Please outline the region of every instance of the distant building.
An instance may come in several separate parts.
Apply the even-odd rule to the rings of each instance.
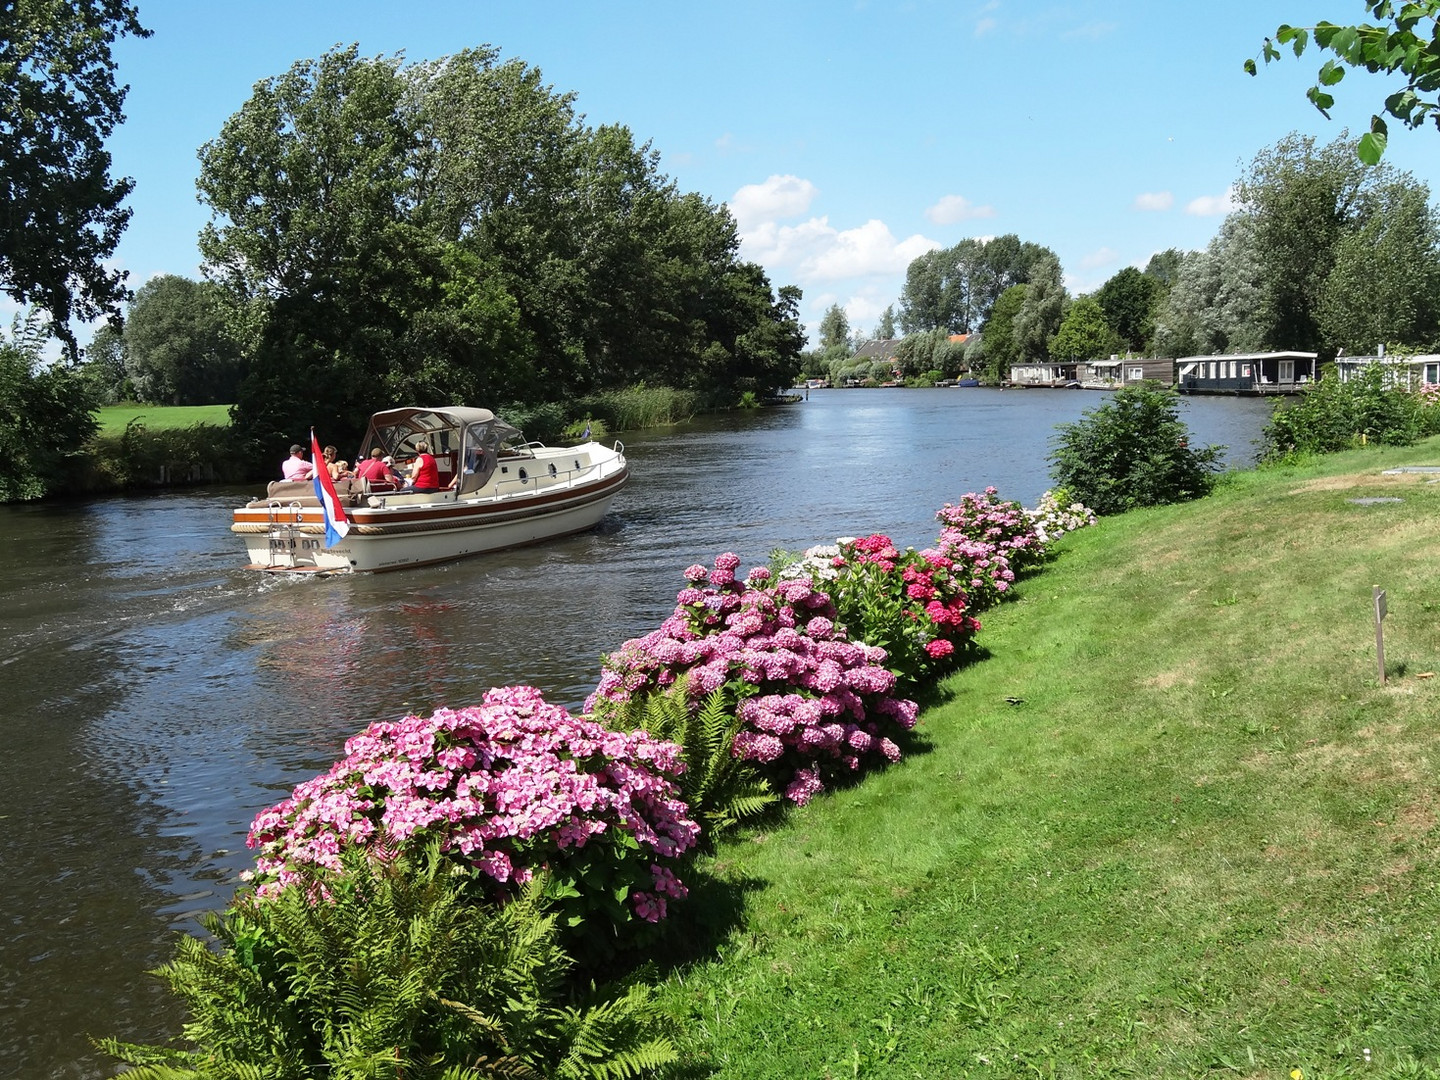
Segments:
[[[853,360],[861,360],[897,362],[897,352],[901,339],[895,338],[887,339],[869,339],[854,353]]]

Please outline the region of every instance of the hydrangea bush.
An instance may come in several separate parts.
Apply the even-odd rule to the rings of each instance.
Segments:
[[[510,898],[543,867],[566,921],[576,925],[587,910],[601,909],[620,925],[634,915],[652,923],[666,916],[667,900],[686,896],[686,888],[670,866],[695,845],[699,829],[675,794],[680,748],[642,732],[620,733],[548,703],[534,687],[490,689],[480,706],[373,724],[345,743],[345,756],[326,773],[296,787],[291,797],[257,815],[246,843],[259,851],[255,875],[259,897],[277,895],[309,864],[340,870],[343,849],[360,848],[380,860],[437,840],[442,853],[473,873],[481,894],[496,901]]]
[[[981,545],[1000,557],[1013,573],[1022,573],[1043,563],[1047,554],[1045,543],[1033,527],[1032,520],[1019,502],[1001,500],[995,487],[986,487],[983,494],[967,493],[955,504],[947,504],[934,515],[943,527],[937,546],[943,550],[946,545],[962,538]]]
[[[1047,491],[1042,495],[1036,508],[1024,511],[1031,521],[1033,529],[1043,545],[1047,545],[1066,533],[1096,523],[1096,514],[1081,502],[1070,498],[1067,492],[1061,491]]]
[[[737,758],[754,763],[759,773],[773,778],[789,800],[806,804],[833,774],[859,770],[866,763],[897,760],[901,752],[891,736],[915,726],[916,703],[895,694],[896,676],[885,667],[886,650],[849,640],[835,621],[836,610],[829,596],[808,579],[774,580],[768,568],[753,568],[742,582],[734,574],[741,560],[731,552],[717,557],[712,570],[696,564],[683,572],[688,584],[678,593],[675,612],[649,635],[629,641],[606,658],[601,682],[584,707],[603,716],[610,709],[673,686],[682,675],[694,708],[720,686],[732,691],[740,727],[730,751]]]
[[[849,637],[886,650],[891,669],[901,680],[917,683],[948,667],[981,626],[969,613],[968,594],[953,569],[953,560],[936,549],[900,551],[883,533],[860,538],[839,538],[835,544],[813,547],[779,572],[782,579],[806,579],[823,584],[835,606],[838,618]]]

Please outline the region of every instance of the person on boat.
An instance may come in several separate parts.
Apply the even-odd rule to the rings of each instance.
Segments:
[[[416,456],[412,463],[410,478],[410,490],[416,493],[434,493],[441,490],[438,467],[434,457],[429,452],[429,444],[423,440],[416,443]]]
[[[347,461],[337,459],[338,449],[332,445],[327,445],[322,452],[324,461],[332,481],[337,481],[354,475],[349,469]]]
[[[359,465],[355,474],[358,479],[368,482],[372,490],[386,485],[397,488],[403,483],[402,478],[392,469],[388,459],[384,454],[383,448],[377,446],[372,449],[370,457]]]
[[[298,444],[293,444],[290,449],[290,455],[282,465],[282,477],[288,481],[302,481],[311,479],[313,472],[313,465],[304,459],[304,447]]]

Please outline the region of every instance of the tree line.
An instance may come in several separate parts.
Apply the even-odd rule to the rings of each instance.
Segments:
[[[205,281],[165,275],[131,295],[118,277],[103,298],[80,269],[70,273],[78,301],[42,305],[56,334],[76,315],[110,315],[72,374],[95,403],[129,397],[167,404],[234,403],[233,420],[258,464],[314,424],[336,441],[358,440],[371,412],[398,402],[461,402],[520,412],[638,385],[671,388],[718,407],[760,397],[794,381],[804,340],[796,286],[774,287],[763,268],[740,257],[737,227],[727,207],[680,189],[659,170],[659,154],[621,125],[590,126],[574,108],[574,95],[553,90],[536,69],[486,46],[415,64],[398,57],[364,57],[353,47],[335,49],[256,84],[250,97],[200,151],[199,196],[212,214],[199,239]],[[116,88],[107,46],[123,32],[142,33],[132,6],[108,0],[73,0],[0,12],[35,79],[77,110],[90,102],[49,65],[50,43],[85,37],[100,59],[106,114],[98,138],[119,122],[125,88]],[[8,291],[27,302],[33,276],[3,250],[14,236],[0,234],[0,268]],[[91,200],[103,215],[132,185],[124,179]],[[83,198],[31,186],[34,202]],[[111,254],[126,214],[113,211],[114,235],[100,256]],[[23,358],[31,376],[42,366],[31,348]],[[12,184],[18,206],[27,192]]]
[[[1382,343],[1390,352],[1431,352],[1440,340],[1440,226],[1426,183],[1385,164],[1368,166],[1357,157],[1346,133],[1323,147],[1310,137],[1292,134],[1258,153],[1233,186],[1234,207],[1204,251],[1160,251],[1142,268],[1124,267],[1092,293],[1071,296],[1064,286],[1060,262],[1052,251],[1009,234],[986,241],[971,239],[922,255],[909,265],[897,312],[889,308],[872,336],[893,340],[896,324],[904,335],[890,352],[906,378],[973,376],[995,383],[1007,378],[1011,365],[1095,359],[1122,352],[1170,357],[1275,350],[1311,350],[1325,357],[1372,354]],[[874,361],[854,362],[858,345],[842,309],[833,305],[822,321],[819,347],[805,355],[804,374],[834,380],[877,375]]]

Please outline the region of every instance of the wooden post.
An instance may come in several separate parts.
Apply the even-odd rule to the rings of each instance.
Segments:
[[[1386,681],[1383,638],[1383,620],[1387,614],[1386,592],[1377,585],[1372,587],[1376,634],[1377,660],[1379,679],[1382,686]]]

